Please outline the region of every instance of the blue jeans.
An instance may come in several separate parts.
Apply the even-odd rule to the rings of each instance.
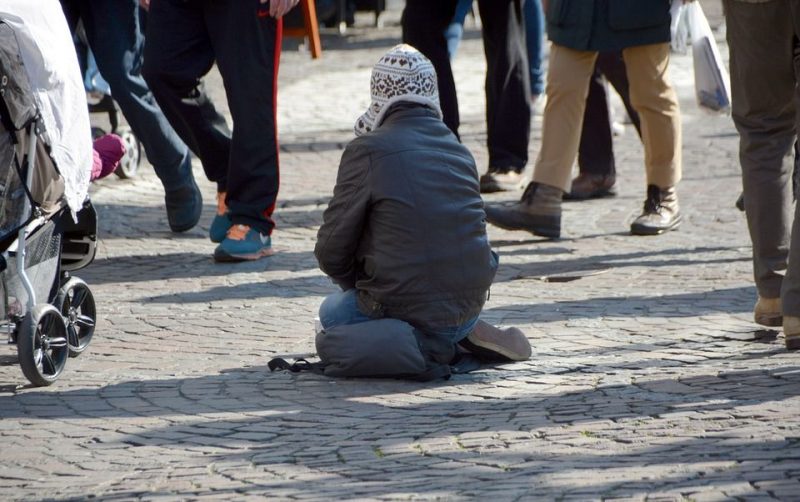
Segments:
[[[544,15],[541,0],[525,0],[523,7],[523,14],[525,22],[526,38],[530,76],[531,93],[534,95],[540,95],[544,93],[544,71],[542,67],[543,59],[544,36],[545,28]]]
[[[60,0],[70,25],[74,29],[79,19],[83,22],[89,46],[94,54],[100,73],[110,86],[112,94],[130,127],[143,146],[147,157],[166,190],[173,190],[191,184],[193,179],[189,150],[170,125],[154,98],[141,74],[144,39],[142,21],[137,0]]]
[[[321,304],[319,311],[320,322],[323,328],[329,328],[340,325],[354,324],[373,320],[358,309],[356,288],[345,291],[336,292],[326,297]],[[467,336],[474,328],[478,320],[478,316],[459,326],[440,328],[425,331],[427,334],[448,339],[455,344]]]
[[[543,60],[544,38],[545,27],[544,16],[541,0],[525,0],[523,7],[523,14],[525,22],[526,39],[530,76],[531,94],[539,95],[544,93],[544,71],[542,66]],[[454,58],[463,35],[463,27],[465,19],[473,4],[473,0],[458,0],[454,17],[445,31],[445,36],[450,59]]]
[[[451,60],[454,58],[463,35],[463,26],[465,22],[465,18],[472,8],[473,0],[458,0],[456,7],[454,16],[452,20],[445,31],[445,37],[447,40],[448,53]]]

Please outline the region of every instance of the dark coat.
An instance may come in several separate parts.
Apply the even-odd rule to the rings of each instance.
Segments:
[[[550,0],[546,14],[548,35],[551,42],[573,49],[587,51],[613,51],[636,46],[670,42],[670,0]]]
[[[402,104],[391,109],[380,127],[352,141],[343,153],[332,200],[324,213],[315,251],[321,269],[345,290],[355,287],[359,290],[359,308],[367,315],[390,317],[406,321],[420,329],[458,326],[479,315],[498,266],[486,235],[484,206],[479,192],[477,167],[471,155],[431,109],[418,105]]]

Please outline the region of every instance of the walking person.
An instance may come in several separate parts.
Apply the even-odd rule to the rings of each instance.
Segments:
[[[192,173],[190,151],[175,132],[155,100],[141,73],[144,44],[143,27],[137,0],[61,0],[61,5],[73,34],[79,21],[83,24],[89,48],[94,54],[100,72],[109,85],[113,96],[130,127],[143,146],[148,159],[164,187],[166,212],[170,229],[175,232],[188,231],[198,223],[202,212],[202,196]]]
[[[655,235],[677,228],[681,222],[676,186],[681,178],[681,126],[677,97],[667,78],[670,34],[670,2],[666,0],[600,0],[589,2],[582,0],[552,0],[546,9],[549,37],[552,42],[546,89],[547,100],[544,113],[541,150],[531,179],[519,202],[509,207],[486,207],[488,221],[502,228],[528,231],[536,235],[557,238],[561,235],[561,206],[563,194],[570,190],[571,169],[577,155],[589,82],[599,51],[622,51],[630,84],[631,102],[641,118],[647,180],[647,193],[642,213],[631,223],[630,232],[636,235]]]
[[[794,51],[800,32],[800,0],[724,0],[730,58],[733,121],[740,135],[739,156],[741,164],[746,216],[752,244],[754,277],[758,296],[754,311],[754,322],[767,326],[783,326],[786,347],[790,350],[800,349],[800,206],[793,201],[792,176],[794,165],[793,147],[800,129],[797,112],[799,107],[798,72],[800,68],[800,58]]]
[[[613,135],[609,100],[606,81],[611,84],[620,96],[627,113],[641,139],[640,119],[630,100],[629,85],[622,53],[618,51],[599,53],[594,72],[590,80],[578,153],[579,174],[572,180],[569,192],[565,193],[564,198],[570,200],[580,200],[615,196],[616,168],[613,146]]]
[[[144,75],[169,121],[187,145],[200,159],[208,179],[217,184],[217,211],[209,232],[211,241],[219,244],[213,253],[216,261],[256,260],[273,254],[271,236],[275,224],[272,218],[279,187],[279,170],[276,117],[277,75],[281,44],[282,16],[297,4],[298,0],[140,0],[149,10],[146,35]],[[222,77],[233,124],[233,132],[204,91],[202,79],[215,63]]]
[[[485,89],[486,105],[487,143],[489,157],[488,169],[481,182],[488,191],[495,191],[492,187],[498,184],[506,186],[519,186],[522,181],[522,172],[527,162],[530,130],[530,107],[531,93],[525,41],[525,27],[521,0],[478,0],[487,68]],[[458,0],[407,0],[402,17],[403,41],[415,47],[431,61],[436,71],[444,123],[458,136],[459,119],[458,103],[445,32],[454,17]]]

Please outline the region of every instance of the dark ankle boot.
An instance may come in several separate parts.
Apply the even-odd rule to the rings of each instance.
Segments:
[[[631,224],[631,233],[634,235],[658,235],[670,230],[676,229],[682,221],[682,217],[679,210],[678,199],[675,187],[671,187],[662,189],[654,185],[648,185],[647,192],[647,196],[642,214]]]
[[[610,174],[606,175],[600,174],[579,173],[572,181],[570,192],[564,195],[564,200],[581,200],[616,196],[615,183],[615,174]]]
[[[501,228],[512,230],[526,230],[536,235],[553,238],[560,238],[561,205],[563,193],[560,189],[532,181],[527,187],[519,202],[507,207],[491,206],[486,206],[487,221]]]

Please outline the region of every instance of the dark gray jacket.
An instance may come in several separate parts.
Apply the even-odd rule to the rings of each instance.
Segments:
[[[485,213],[479,191],[478,175],[474,159],[432,110],[421,105],[401,104],[392,108],[379,128],[352,141],[343,153],[332,200],[324,213],[315,251],[321,269],[345,290],[354,287],[359,290],[359,307],[367,316],[399,318],[420,329],[457,326],[479,315],[496,271],[497,260],[490,247],[485,228]]]
[[[550,0],[546,14],[548,37],[552,42],[572,49],[588,51],[615,51],[629,47],[670,42],[670,0]]]

